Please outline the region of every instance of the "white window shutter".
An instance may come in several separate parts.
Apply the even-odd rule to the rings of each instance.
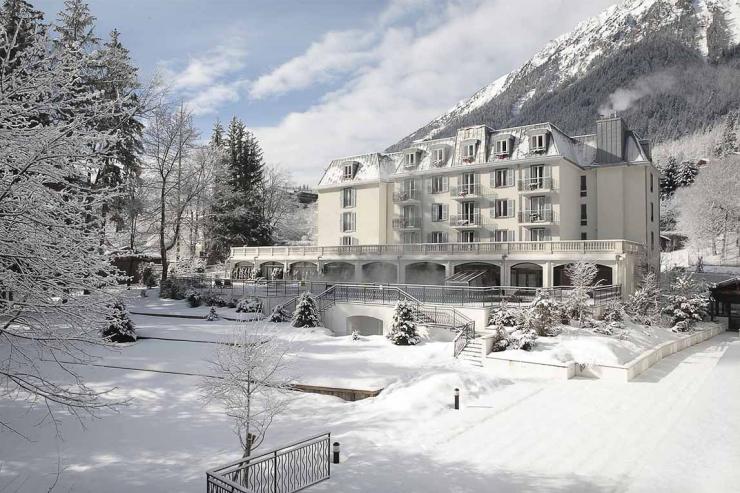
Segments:
[[[447,232],[443,232],[442,235],[442,241],[445,243],[449,242],[448,241],[448,234]]]
[[[489,208],[489,214],[491,218],[495,218],[495,202],[494,205]]]
[[[496,172],[494,171],[492,171],[489,176],[490,176],[490,180],[489,185],[491,188],[495,187],[495,180]]]
[[[442,180],[442,186],[443,190],[441,191],[445,192],[449,191],[449,177],[445,175]]]
[[[505,180],[506,186],[513,186],[514,184],[514,169],[507,169],[505,175]]]
[[[477,186],[479,186],[481,181],[480,180],[480,174],[476,173],[474,175],[474,184]]]
[[[447,221],[449,217],[448,204],[443,204],[442,207],[442,219],[443,221]]]
[[[357,197],[356,192],[357,192],[356,189],[351,189],[351,203],[352,207],[355,207],[357,205],[356,198]]]
[[[507,216],[510,217],[514,216],[514,211],[515,201],[513,200],[508,200],[507,207],[507,212],[508,212]]]
[[[426,193],[432,193],[432,186],[433,178],[431,178],[426,180],[425,179],[426,187]]]

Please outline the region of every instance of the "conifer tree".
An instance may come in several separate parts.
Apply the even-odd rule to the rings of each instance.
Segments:
[[[740,151],[737,140],[737,134],[736,130],[738,118],[738,110],[728,112],[726,118],[722,138],[720,142],[715,149],[715,155],[718,157],[726,156]]]
[[[94,25],[96,18],[90,13],[89,6],[81,0],[65,0],[63,10],[58,13],[57,21],[54,27],[59,36],[54,42],[57,47],[75,47],[83,51],[88,52],[97,46],[100,40],[94,33]]]
[[[5,43],[0,43],[0,60],[4,60],[5,69],[9,71],[17,67],[19,63],[18,53],[23,51],[33,44],[37,35],[45,34],[47,28],[43,23],[43,14],[25,0],[4,0],[0,12],[0,36],[5,36],[7,40]]]
[[[291,325],[294,327],[315,327],[319,326],[318,312],[315,299],[308,292],[304,292],[299,299],[292,317]]]
[[[660,186],[660,195],[663,200],[670,198],[678,187],[677,182],[678,168],[679,168],[677,160],[674,156],[670,156],[667,161],[666,164],[661,167]]]
[[[221,174],[216,180],[214,195],[208,228],[208,253],[210,261],[217,262],[225,260],[229,253],[229,247],[236,246],[270,244],[272,237],[272,232],[263,210],[263,162],[262,151],[257,140],[239,119],[233,118],[224,137],[221,136],[222,129],[217,123],[211,140],[214,146],[221,142]]]
[[[386,337],[392,342],[397,345],[413,345],[417,344],[421,341],[411,303],[406,300],[399,300],[395,307],[391,329]]]

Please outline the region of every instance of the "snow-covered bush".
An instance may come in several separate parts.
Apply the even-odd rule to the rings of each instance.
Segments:
[[[199,292],[190,288],[185,294],[185,299],[189,304],[191,308],[193,308],[201,306],[203,300]]]
[[[115,302],[112,306],[112,313],[106,317],[106,324],[101,331],[101,336],[106,339],[116,343],[120,343],[135,342],[137,338],[135,331],[135,326],[128,314],[126,306],[123,302]]]
[[[502,327],[515,327],[521,324],[522,315],[521,310],[510,308],[506,303],[502,303],[502,305],[498,308],[493,309],[489,317],[489,326]]]
[[[618,322],[624,320],[624,307],[621,301],[617,299],[615,299],[607,302],[602,312],[600,319],[606,322]]]
[[[232,298],[226,301],[226,307],[231,308],[236,308],[239,300],[235,298]]]
[[[636,322],[643,325],[654,325],[659,321],[661,310],[661,291],[654,273],[650,272],[644,276],[640,287],[630,296],[625,308],[627,312],[632,318]]]
[[[268,322],[277,323],[282,323],[287,322],[291,320],[291,314],[281,305],[276,305],[267,319]]]
[[[359,333],[357,330],[353,330],[351,334],[353,342],[354,341],[359,341],[361,338]]]
[[[208,293],[203,299],[205,305],[219,307],[219,308],[227,306],[229,304],[223,296],[216,294]],[[234,308],[236,305],[234,303]]]
[[[207,321],[214,321],[219,319],[219,317],[217,314],[214,306],[211,306],[209,313],[207,316]]]
[[[503,351],[509,347],[509,333],[502,325],[497,328],[493,329],[493,333],[492,352],[498,352]]]
[[[239,300],[236,305],[236,313],[254,313],[261,312],[262,308],[262,304],[259,298],[253,297],[248,297]]]
[[[626,329],[625,325],[620,321],[597,321],[593,328],[593,332],[597,334],[610,336],[617,334],[621,335]]]
[[[291,324],[294,327],[316,327],[320,324],[318,316],[318,311],[315,299],[313,297],[310,293],[306,292],[302,294],[297,303],[296,308],[293,314]]]
[[[709,303],[709,299],[705,284],[694,281],[692,273],[684,273],[676,278],[671,285],[671,292],[667,297],[663,312],[670,317],[670,321],[674,331],[681,332],[688,332],[696,321],[700,321],[708,315]]]
[[[392,325],[390,331],[386,336],[390,341],[397,345],[413,345],[417,344],[421,341],[421,337],[418,331],[412,305],[408,300],[399,300],[396,305],[394,312]]]
[[[509,346],[513,349],[518,349],[530,351],[536,347],[537,334],[534,330],[528,329],[517,329],[509,337]]]
[[[169,278],[164,280],[160,284],[160,290],[159,294],[160,298],[174,299],[180,300],[185,298],[185,293],[186,291],[181,283],[175,280]]]
[[[522,329],[534,331],[539,336],[557,336],[561,331],[560,327],[562,307],[554,300],[539,292],[535,299],[527,310],[524,311],[523,318]]]
[[[565,304],[565,311],[570,319],[574,319],[582,323],[585,318],[591,314],[592,308],[588,291],[594,285],[598,272],[596,265],[590,262],[582,260],[575,263],[570,264],[565,268],[565,272],[569,279],[573,288],[568,294]]]
[[[141,270],[141,274],[142,284],[148,288],[154,287],[157,283],[157,279],[153,269],[154,265],[152,262],[150,262],[142,266]]]

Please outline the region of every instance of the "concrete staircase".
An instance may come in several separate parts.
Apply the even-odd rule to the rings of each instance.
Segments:
[[[458,357],[461,360],[469,362],[472,366],[483,367],[482,355],[483,341],[479,336],[478,338],[472,339],[467,343]]]

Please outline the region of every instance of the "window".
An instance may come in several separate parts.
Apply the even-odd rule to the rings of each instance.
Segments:
[[[652,201],[650,204],[650,218],[651,222],[654,222],[654,204]]]
[[[651,241],[651,250],[654,250],[655,246],[655,241],[654,232],[652,232],[650,233]]]
[[[459,217],[458,220],[462,221],[466,224],[480,224],[479,207],[475,202],[462,202],[458,207],[458,213]]]
[[[544,188],[545,170],[545,165],[532,165],[529,169],[529,190],[535,190]]]
[[[351,188],[344,188],[341,193],[341,200],[342,208],[350,208],[355,207],[355,196],[356,198],[355,190]]]
[[[431,185],[429,191],[431,193],[443,193],[448,191],[448,181],[449,181],[447,176],[435,176],[431,178]]]
[[[586,197],[587,195],[587,179],[585,175],[580,176],[580,196],[582,197]]]
[[[341,245],[344,246],[350,246],[358,243],[357,242],[356,239],[350,236],[342,236],[341,239]]]
[[[459,178],[459,182],[460,186],[458,192],[459,195],[464,195],[477,194],[477,189],[476,185],[477,179],[477,175],[474,173],[465,173]]]
[[[509,153],[509,140],[507,139],[496,140],[496,155],[502,156],[510,154]]]
[[[652,171],[650,174],[650,192],[652,193],[654,190],[654,177]]]
[[[530,241],[548,241],[547,234],[547,230],[544,228],[531,228],[530,231]]]
[[[410,152],[412,153],[407,153],[405,157],[405,166],[408,167],[412,167],[416,166],[416,153],[414,152]]]
[[[418,232],[404,232],[402,236],[402,242],[405,244],[410,244],[419,243],[419,241]]]
[[[435,232],[431,232],[429,235],[429,243],[447,243],[448,239],[448,236],[446,232],[443,232],[437,231]]]
[[[432,222],[442,222],[448,220],[448,208],[447,204],[433,203],[431,209],[431,218]]]
[[[587,232],[581,232],[581,240],[587,240]]]
[[[494,217],[498,218],[509,217],[513,217],[514,213],[514,200],[504,199],[499,199],[494,201]]]
[[[340,227],[342,232],[351,232],[355,231],[356,223],[356,216],[354,212],[345,212],[341,214],[341,222]]]
[[[582,226],[586,226],[587,224],[587,204],[581,204],[580,217],[580,222]]]
[[[460,242],[465,243],[473,243],[477,241],[476,231],[461,231],[459,234]]]
[[[493,181],[492,185],[497,188],[513,186],[513,169],[499,169],[494,171],[493,177]]]
[[[530,151],[537,152],[546,150],[546,134],[537,134],[539,135],[534,135],[530,137]]]
[[[505,242],[514,241],[514,231],[508,230],[495,230],[494,235],[494,242]]]
[[[345,165],[344,163],[343,174],[343,179],[346,180],[354,178],[357,169],[356,164],[357,163],[346,163]]]
[[[432,160],[433,164],[438,166],[442,164],[444,164],[445,158],[445,153],[443,148],[438,148],[433,151],[433,153]]]
[[[463,151],[463,157],[466,161],[471,162],[475,159],[476,151],[476,142],[472,142],[470,143],[465,144]]]

